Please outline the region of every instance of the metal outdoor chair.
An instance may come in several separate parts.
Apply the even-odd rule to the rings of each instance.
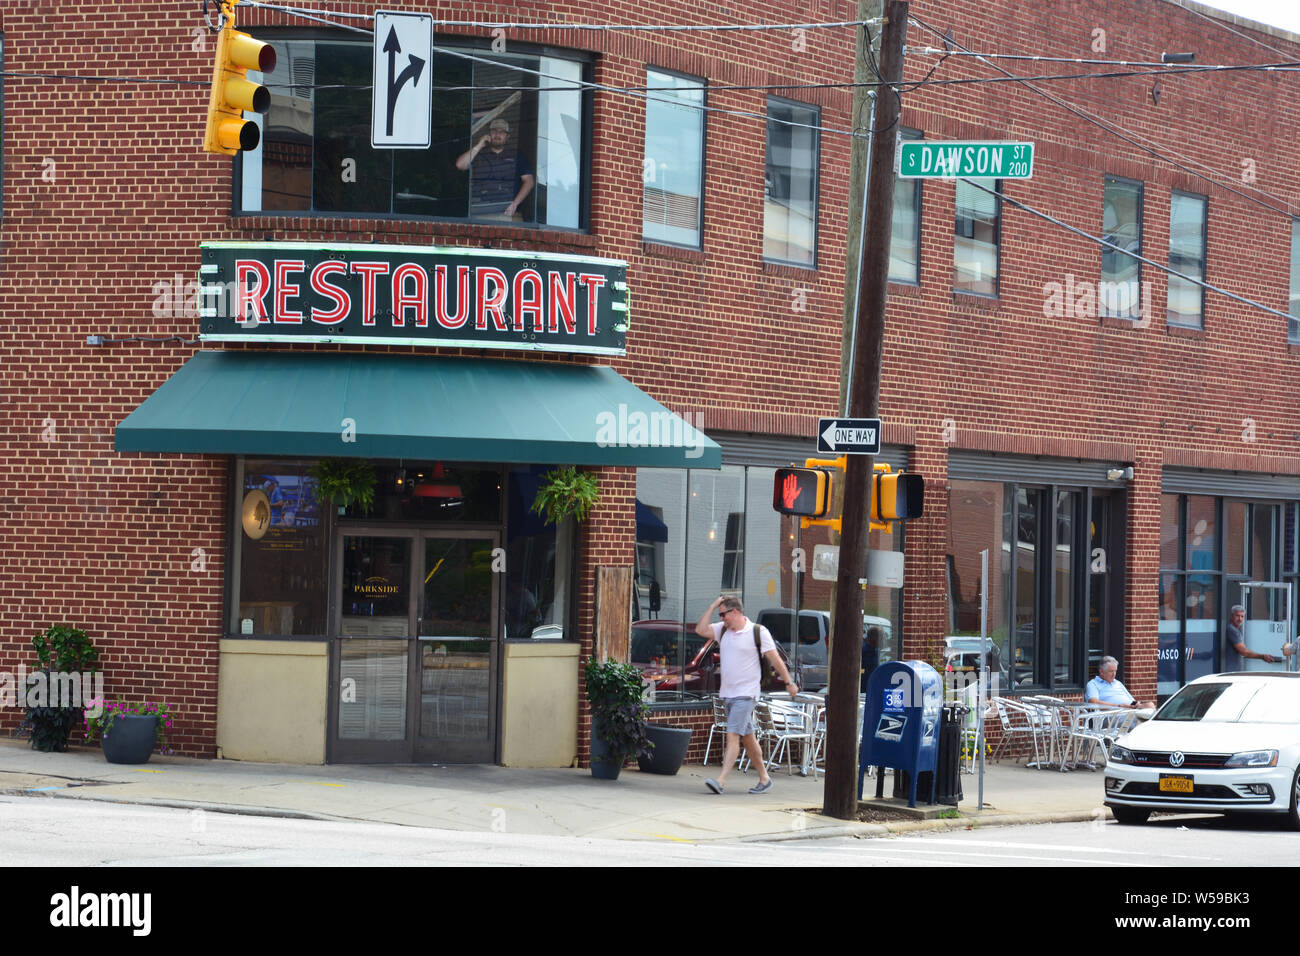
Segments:
[[[785,706],[767,701],[760,701],[755,710],[755,719],[759,727],[760,740],[766,738],[773,744],[767,763],[769,769],[780,761],[781,755],[785,754],[789,775],[794,773],[792,744],[798,742],[806,747],[812,745],[813,729],[809,723],[809,716],[803,708]]]
[[[725,754],[726,717],[725,706],[721,698],[715,695],[712,699],[713,713],[713,721],[706,744],[706,751],[703,764],[707,765],[715,732],[721,732],[724,750]]]
[[[1042,765],[1042,746],[1049,719],[1041,709],[1009,698],[997,697],[992,700],[1001,725],[1002,737],[993,755],[995,761],[999,760],[1004,750],[1008,749],[1014,741],[1023,742],[1027,737],[1032,744],[1035,764]]]

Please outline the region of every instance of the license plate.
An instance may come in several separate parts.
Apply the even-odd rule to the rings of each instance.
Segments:
[[[1189,776],[1161,775],[1159,779],[1159,791],[1164,792],[1171,792],[1189,794],[1194,792],[1193,778]]]

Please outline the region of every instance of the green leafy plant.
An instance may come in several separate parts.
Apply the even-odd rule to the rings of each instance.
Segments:
[[[619,766],[629,757],[648,756],[654,747],[645,730],[645,722],[650,710],[642,698],[642,675],[636,667],[611,660],[599,662],[591,657],[585,664],[586,693],[591,707],[593,735],[598,735],[607,747],[609,760],[616,761]]]
[[[84,718],[84,735],[87,742],[92,742],[101,736],[106,737],[110,735],[117,718],[128,715],[153,716],[157,718],[156,739],[162,754],[169,754],[173,752],[167,742],[166,733],[173,728],[173,717],[166,703],[146,702],[129,704],[119,698],[110,702],[99,699],[87,702],[91,710],[97,713],[97,717],[88,715]]]
[[[373,468],[366,460],[347,458],[330,458],[321,460],[309,470],[308,474],[316,480],[318,500],[331,501],[345,508],[356,502],[367,513],[373,506],[377,478]]]
[[[32,644],[37,656],[39,670],[44,670],[48,688],[53,686],[52,676],[56,673],[94,673],[100,657],[86,631],[68,626],[54,625],[34,636]],[[19,727],[19,734],[27,733],[32,748],[42,752],[66,752],[68,739],[74,726],[82,719],[83,709],[79,707],[57,706],[28,707],[25,716]]]
[[[578,472],[574,465],[563,468],[554,469],[543,476],[531,508],[532,512],[543,516],[547,524],[557,524],[571,514],[579,522],[584,521],[591,509],[599,500],[598,482],[593,475]]]

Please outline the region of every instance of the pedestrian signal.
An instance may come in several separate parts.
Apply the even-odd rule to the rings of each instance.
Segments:
[[[830,472],[826,469],[812,468],[788,467],[777,469],[774,482],[773,507],[778,513],[808,517],[822,517],[830,510],[832,481]]]
[[[921,517],[923,512],[924,480],[921,475],[902,473],[877,473],[873,476],[870,518],[871,522],[884,522]]]

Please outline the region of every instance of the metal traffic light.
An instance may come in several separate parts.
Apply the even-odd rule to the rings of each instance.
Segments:
[[[827,514],[831,503],[832,477],[829,470],[818,468],[785,467],[776,470],[774,483],[773,508],[783,514],[819,518]]]
[[[239,151],[255,149],[261,139],[257,123],[243,119],[243,111],[265,113],[270,105],[270,94],[266,87],[249,81],[246,75],[249,68],[267,73],[275,68],[276,54],[272,46],[234,29],[233,4],[222,4],[224,26],[219,30],[203,150],[214,154],[236,155]]]
[[[872,477],[870,520],[872,524],[921,517],[923,512],[924,478],[917,474],[876,472]]]

